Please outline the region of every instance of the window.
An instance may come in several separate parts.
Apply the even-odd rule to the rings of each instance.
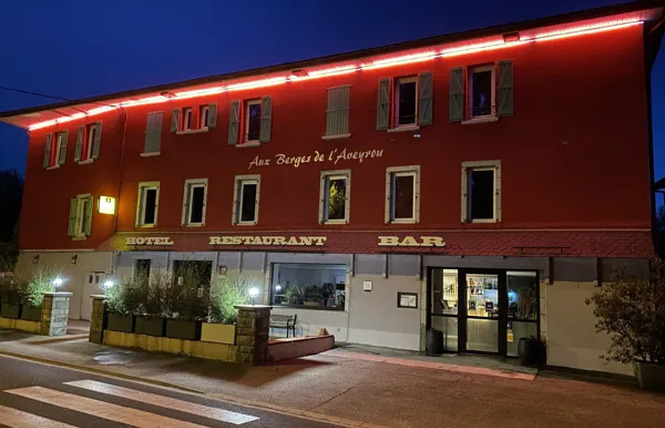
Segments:
[[[175,284],[179,286],[195,288],[198,289],[198,295],[203,296],[203,290],[209,289],[212,276],[212,262],[203,260],[175,260],[173,263],[173,279]]]
[[[68,131],[64,131],[53,134],[47,134],[43,163],[43,168],[56,168],[65,164],[66,158],[68,134]]]
[[[185,185],[184,192],[183,215],[182,224],[186,226],[203,226],[205,222],[205,208],[207,193],[207,179],[195,179],[191,180],[186,180]]]
[[[386,178],[386,223],[417,223],[419,220],[419,176],[420,166],[409,166],[407,167],[393,167],[387,169]]]
[[[469,162],[464,162],[462,166],[462,222],[496,222],[500,221],[501,206],[500,203],[500,161]]]
[[[319,222],[325,224],[348,223],[349,219],[350,183],[350,170],[342,171],[323,171],[321,174],[320,199]]]
[[[182,112],[182,131],[187,131],[192,129],[192,124],[193,112],[192,108],[184,108]]]
[[[157,223],[157,217],[159,197],[159,182],[144,182],[140,184],[139,182],[136,218],[136,227],[154,227]]]
[[[254,146],[260,143],[270,142],[271,137],[272,97],[262,97],[264,98],[244,101],[236,100],[231,102],[229,118],[228,145],[239,145]]]
[[[377,114],[377,130],[392,130],[396,131],[407,130],[412,130],[421,126],[432,124],[432,101],[433,81],[431,72],[424,72],[416,76],[409,76],[393,79],[383,79],[379,80]]]
[[[513,61],[501,61],[496,64],[491,64],[466,68],[458,67],[450,69],[449,90],[449,121],[467,123],[494,122],[499,118],[513,115]]]
[[[160,154],[163,112],[155,112],[147,114],[146,127],[144,145],[142,156],[152,156]]]
[[[134,261],[134,280],[137,284],[146,285],[149,283],[150,272],[151,266],[151,259],[138,259]]]
[[[475,67],[469,69],[469,94],[470,118],[486,116],[492,116],[496,114],[495,105],[495,90],[494,65]]]
[[[88,124],[84,126],[80,126],[78,130],[76,147],[74,161],[81,163],[88,163],[98,158],[99,154],[102,129],[102,125],[101,121],[96,123]]]
[[[93,200],[91,194],[82,194],[70,200],[70,209],[69,218],[68,235],[76,239],[83,239],[91,234],[91,228],[93,209]]]
[[[233,224],[244,225],[255,225],[258,221],[259,198],[260,190],[260,175],[246,175],[244,176],[236,176],[235,180],[234,199]]]
[[[246,103],[245,118],[245,137],[244,141],[248,143],[255,142],[259,142],[260,136],[261,114],[261,100],[251,100]]]
[[[344,310],[346,299],[346,264],[313,264],[275,263],[272,267],[271,302],[276,306],[283,306],[333,310]]]
[[[326,133],[323,139],[336,137],[339,138],[350,136],[349,131],[349,86],[343,86],[328,89],[328,103],[326,113]]]
[[[210,110],[210,106],[208,105],[204,105],[199,107],[199,128],[202,129],[207,128],[208,126]]]

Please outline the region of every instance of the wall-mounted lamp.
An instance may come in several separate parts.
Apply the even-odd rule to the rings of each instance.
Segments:
[[[39,255],[35,255],[32,260],[33,265],[34,264],[38,264],[39,262],[40,257]]]
[[[225,275],[227,272],[227,266],[219,266],[218,269],[218,273],[221,275]]]
[[[75,255],[71,257],[71,264],[75,265],[76,264],[77,264],[78,255]]]

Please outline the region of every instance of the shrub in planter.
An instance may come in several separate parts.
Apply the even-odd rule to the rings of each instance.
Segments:
[[[134,328],[134,313],[140,308],[143,291],[133,282],[131,278],[127,277],[119,281],[111,288],[107,290],[106,297],[107,297],[106,304],[109,312],[107,328],[110,330],[125,332],[132,332]]]
[[[614,271],[610,282],[603,285],[586,303],[594,306],[594,314],[597,318],[596,331],[610,334],[611,345],[607,353],[603,358],[608,361],[615,361],[628,364],[634,362],[635,372],[641,387],[649,389],[665,389],[665,261],[658,259],[651,262],[649,277],[634,276],[627,268],[621,268]]]
[[[249,294],[250,282],[247,277],[238,272],[228,272],[225,274],[216,276],[211,283],[210,298],[210,313],[209,320],[214,323],[233,324],[237,321],[237,310],[234,306],[248,304],[250,300]]]
[[[22,320],[33,321],[41,321],[41,314],[42,310],[41,306],[30,306],[29,304],[25,304],[21,306],[21,316],[20,316]]]
[[[20,315],[20,305],[25,299],[26,291],[28,287],[28,282],[12,275],[0,277],[0,300],[1,304],[0,309],[0,316],[7,318],[19,319]]]

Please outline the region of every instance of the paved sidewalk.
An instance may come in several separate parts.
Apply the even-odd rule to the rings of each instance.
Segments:
[[[64,365],[72,365],[204,393],[209,396],[344,423],[350,426],[430,427],[461,428],[578,427],[590,428],[599,427],[665,427],[665,396],[646,393],[638,390],[632,382],[592,383],[534,373],[501,361],[476,357],[461,358],[445,357],[436,358],[380,348],[351,346],[339,348],[317,355],[260,367],[247,367],[234,364],[116,348],[90,343],[79,334],[56,339],[0,330],[0,353],[19,354]]]

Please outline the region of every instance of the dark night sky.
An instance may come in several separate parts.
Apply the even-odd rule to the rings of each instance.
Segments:
[[[44,0],[20,1],[0,0],[0,86],[13,87],[73,99],[320,56],[493,25],[619,3],[611,0],[562,0],[552,1],[528,0],[456,2],[445,0],[423,0],[416,2],[389,0],[338,0],[334,1],[256,0],[241,2],[218,0],[126,0],[104,1],[76,0]],[[665,55],[661,51],[653,72],[653,107],[656,171],[656,179],[665,175]],[[23,130],[0,124],[0,169],[14,168],[23,173],[25,166],[27,135]],[[0,90],[0,111],[28,107],[54,101]]]

